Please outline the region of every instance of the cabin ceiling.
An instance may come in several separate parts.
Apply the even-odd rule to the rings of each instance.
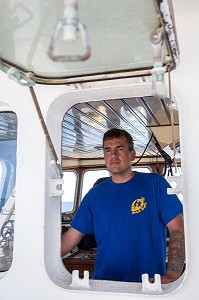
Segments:
[[[158,152],[157,141],[162,149],[173,143],[171,120],[171,109],[169,99],[163,99],[155,97],[138,97],[126,99],[99,101],[80,103],[73,106],[66,114],[63,120],[62,127],[62,156],[70,158],[103,158],[102,142],[103,134],[109,129],[114,127],[123,129],[129,132],[133,138],[136,151],[138,157],[154,157],[160,155]],[[178,110],[173,102],[172,107],[173,122],[177,130],[175,132],[175,140],[176,146],[179,141],[178,124]]]
[[[0,59],[9,66],[16,66],[24,72],[28,72],[28,76],[39,83],[54,83],[75,82],[110,78],[127,77],[138,75],[150,75],[156,59],[154,49],[156,42],[152,43],[151,37],[156,30],[162,28],[163,32],[160,57],[164,66],[169,60],[174,69],[178,58],[178,46],[172,9],[171,2],[166,0],[162,1],[158,0],[110,0],[78,0],[47,1],[33,0],[0,0]],[[72,12],[77,14],[71,21],[68,11],[72,6],[78,9]],[[71,37],[70,24],[77,21],[74,25],[75,34]],[[2,70],[7,72],[7,67],[3,65]]]

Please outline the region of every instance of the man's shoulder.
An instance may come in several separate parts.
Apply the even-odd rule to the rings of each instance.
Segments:
[[[93,184],[93,188],[94,187],[100,184],[106,180],[110,178],[111,177],[104,177],[97,179],[97,181]]]
[[[107,177],[105,178],[103,179],[105,180],[99,180],[99,182],[97,182],[98,180],[94,183],[93,187],[89,190],[88,194],[91,195],[98,193],[100,190],[104,190],[103,189],[107,184],[110,178],[111,177]]]
[[[163,176],[158,173],[150,172],[151,173],[140,172],[136,172],[136,176],[144,180],[155,181],[164,181],[166,180]]]
[[[142,176],[150,178],[161,178],[162,177],[159,173],[151,172],[137,172],[135,173],[139,176]]]
[[[92,191],[97,193],[102,190],[104,190],[104,189],[107,185],[109,183],[110,177],[106,177],[108,178],[103,178],[105,179],[98,182],[100,183],[94,184],[94,185],[92,189]]]

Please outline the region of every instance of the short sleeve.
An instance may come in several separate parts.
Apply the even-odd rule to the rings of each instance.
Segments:
[[[93,216],[91,207],[90,202],[91,193],[89,192],[83,199],[71,223],[71,225],[72,227],[81,232],[86,234],[90,234],[93,233]]]

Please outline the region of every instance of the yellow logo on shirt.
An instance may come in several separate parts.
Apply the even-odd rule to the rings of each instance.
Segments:
[[[138,199],[137,199],[132,203],[131,208],[132,214],[136,214],[139,213],[145,209],[147,204],[146,205],[145,198],[143,197]]]

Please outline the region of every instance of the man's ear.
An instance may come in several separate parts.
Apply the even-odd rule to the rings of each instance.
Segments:
[[[133,161],[135,159],[136,153],[135,149],[133,149],[131,153],[132,157],[131,160]]]

